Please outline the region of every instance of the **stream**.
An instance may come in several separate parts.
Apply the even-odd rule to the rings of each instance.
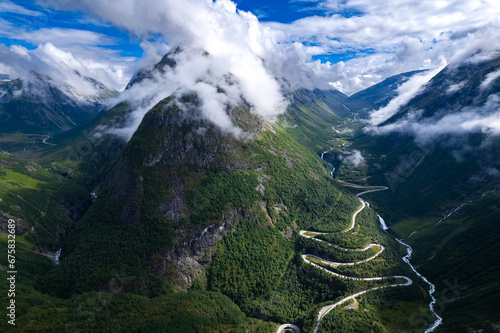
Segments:
[[[437,319],[435,321],[430,327],[426,329],[424,333],[432,332],[443,322],[442,318],[435,312],[434,308],[435,302],[436,304],[436,299],[433,295],[435,291],[435,285],[429,281],[422,275],[418,272],[410,262],[413,250],[412,247],[405,243],[401,240],[394,237],[394,239],[407,248],[407,254],[403,257],[403,261],[407,263],[416,275],[426,282],[429,286],[429,294],[432,300],[429,305],[431,312],[433,312]]]
[[[327,163],[332,167],[332,171],[331,171],[330,175],[333,180],[334,177],[333,176],[335,169],[335,168],[332,164],[325,160],[324,159],[324,154],[328,152],[329,151],[331,150],[327,150],[327,151],[322,152],[321,157],[321,159],[325,161]]]
[[[54,257],[54,263],[57,265],[61,264],[60,263],[60,257],[62,249],[61,247],[55,254]]]

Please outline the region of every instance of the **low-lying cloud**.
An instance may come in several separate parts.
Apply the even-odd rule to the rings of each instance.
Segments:
[[[402,106],[406,105],[411,99],[420,93],[428,82],[446,66],[445,62],[442,65],[432,70],[413,75],[412,77],[397,88],[397,96],[390,101],[386,106],[374,111],[370,114],[369,125],[378,125],[396,114]]]
[[[500,135],[500,94],[489,95],[489,99],[480,107],[465,107],[460,110],[442,110],[433,116],[428,118],[421,119],[421,110],[416,110],[408,114],[405,118],[400,120],[395,123],[379,127],[374,127],[370,128],[370,132],[376,134],[384,134],[392,132],[397,132],[414,135],[417,143],[425,145],[445,135],[451,135],[458,137],[471,133],[482,133],[488,136],[495,136]]]
[[[237,10],[233,2],[226,0],[209,1],[199,0],[176,1],[170,0],[160,2],[151,0],[140,1],[136,0],[104,1],[100,2],[88,1],[68,1],[66,5],[69,9],[82,10],[125,29],[139,37],[146,38],[152,34],[159,33],[172,45],[178,46],[182,50],[174,55],[177,64],[174,69],[169,69],[165,73],[131,88],[131,92],[127,92],[123,95],[138,101],[144,98],[151,103],[137,109],[132,116],[130,128],[119,130],[127,137],[136,129],[147,108],[178,90],[196,92],[201,99],[203,115],[221,128],[238,136],[241,130],[233,125],[226,112],[226,107],[240,104],[244,101],[250,104],[254,113],[269,121],[286,110],[286,103],[281,91],[281,86],[265,59],[272,59],[272,50],[277,47],[269,34],[269,30],[261,26],[253,14]],[[228,84],[227,75],[234,76],[234,84]]]
[[[340,155],[340,159],[344,162],[353,166],[356,167],[364,166],[366,163],[366,161],[359,150],[354,150],[351,152],[343,152],[344,155]]]
[[[480,85],[480,90],[484,91],[484,90],[488,89],[489,86],[500,77],[500,70],[498,70],[488,74],[484,80]]]
[[[38,80],[42,79],[54,86],[71,98],[83,102],[87,101],[100,93],[99,89],[90,81],[85,76],[88,72],[88,68],[70,53],[57,48],[50,43],[40,45],[37,49],[31,51],[21,46],[14,45],[9,48],[4,45],[0,45],[0,73],[9,75],[9,80],[20,79],[24,82],[23,89],[30,89],[29,93],[38,94],[43,94],[43,89],[37,89]]]
[[[493,56],[500,46],[498,37],[500,6],[496,0],[445,0],[430,2],[407,0],[395,2],[390,0],[330,0],[308,1],[316,12],[321,11],[325,14],[310,16],[290,23],[262,22],[252,13],[238,10],[236,4],[229,0],[109,0],[105,1],[85,0],[36,0],[37,4],[57,10],[83,11],[85,20],[119,28],[140,41],[149,58],[140,60],[139,65],[150,64],[171,47],[179,46],[184,50],[178,60],[190,59],[197,68],[186,68],[168,75],[178,81],[168,82],[162,78],[154,78],[163,84],[163,91],[155,88],[153,83],[143,83],[144,93],[129,94],[132,98],[148,94],[149,101],[157,101],[173,92],[174,87],[196,91],[203,101],[203,114],[223,128],[237,134],[238,130],[228,120],[223,111],[225,106],[245,101],[249,103],[256,114],[269,119],[284,111],[283,90],[302,88],[338,89],[348,95],[375,84],[392,75],[419,69],[440,69],[444,59],[449,63],[478,62]],[[68,29],[50,28],[20,30],[0,18],[0,35],[10,34],[13,38],[26,40],[38,45],[38,53],[50,53],[39,59],[62,72],[58,62],[119,90],[125,86],[132,73],[131,66],[123,66],[132,61],[117,56],[110,48],[102,47],[114,43],[113,39],[96,33]],[[376,111],[370,121],[372,125],[379,124],[392,115],[415,95],[427,79],[424,75],[416,77],[400,87],[398,97],[385,108]],[[36,16],[42,12],[31,11],[9,1],[0,6],[0,10]],[[223,72],[235,76],[236,87],[225,87],[223,94],[213,89],[224,84]],[[333,63],[314,60],[316,55],[347,55],[342,62]],[[133,115],[135,125],[146,111],[141,104]],[[210,53],[206,59],[198,55],[203,51]],[[51,39],[57,52],[47,47]],[[23,50],[19,48],[16,53],[22,57]]]
[[[112,129],[111,132],[120,135],[128,141],[140,124],[145,114],[155,105],[163,99],[173,94],[180,96],[185,93],[195,92],[201,101],[201,111],[206,118],[223,130],[238,136],[243,134],[241,129],[234,125],[226,112],[227,107],[234,107],[247,102],[251,103],[254,112],[263,118],[269,120],[279,113],[284,111],[286,105],[280,93],[276,81],[269,81],[266,87],[266,80],[258,77],[266,73],[248,73],[246,82],[241,82],[238,76],[229,74],[227,70],[228,62],[232,60],[217,57],[197,49],[183,49],[182,51],[173,53],[169,55],[177,64],[172,68],[166,66],[164,72],[153,71],[153,78],[146,79],[128,89],[122,94],[117,102],[125,100],[132,104],[134,110],[131,115],[129,124],[124,128]],[[262,80],[263,86],[252,86]],[[245,71],[249,69],[241,69]]]

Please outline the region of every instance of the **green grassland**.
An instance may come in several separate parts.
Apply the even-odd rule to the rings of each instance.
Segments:
[[[28,236],[37,246],[50,250],[55,250],[61,240],[61,235],[64,236],[70,229],[77,219],[83,215],[90,205],[91,201],[88,193],[84,187],[71,180],[53,173],[36,163],[24,161],[4,153],[0,153],[0,211],[23,220],[19,222],[26,232],[33,227]]]

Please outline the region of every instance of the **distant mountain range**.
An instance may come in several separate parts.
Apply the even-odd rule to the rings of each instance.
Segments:
[[[0,82],[0,133],[7,133],[15,132],[45,134],[68,130],[86,123],[93,119],[97,113],[105,109],[110,98],[116,97],[119,93],[109,89],[94,79],[87,77],[82,78],[96,91],[91,95],[79,93],[77,88],[56,82],[49,78],[33,72],[30,81],[19,79],[9,80],[8,75],[2,75]]]

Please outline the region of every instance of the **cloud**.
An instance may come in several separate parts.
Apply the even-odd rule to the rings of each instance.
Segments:
[[[460,90],[461,89],[466,85],[466,81],[465,81],[454,84],[453,84],[448,87],[446,91],[446,94],[453,94]]]
[[[50,28],[44,28],[34,31],[21,31],[16,34],[11,34],[10,38],[27,41],[33,44],[55,43],[59,45],[86,45],[84,46],[93,45],[113,45],[117,43],[111,38],[102,34],[96,33],[91,31],[74,29]]]
[[[489,95],[489,99],[480,107],[465,107],[459,110],[443,110],[429,118],[421,119],[421,110],[416,110],[410,113],[406,118],[398,121],[396,123],[383,126],[370,128],[370,133],[377,134],[385,134],[391,132],[397,132],[414,135],[417,143],[422,144],[427,144],[444,135],[452,135],[456,137],[471,133],[482,133],[488,136],[495,136],[500,135],[500,94]]]
[[[0,12],[5,12],[19,14],[30,16],[40,16],[43,14],[42,13],[35,11],[29,10],[21,6],[15,4],[10,1],[6,1],[4,0],[0,5]]]
[[[359,167],[365,165],[366,162],[364,158],[359,150],[354,150],[351,152],[342,152],[347,155],[346,156],[340,155],[340,158],[345,162],[354,166],[355,167]]]
[[[477,58],[488,56],[489,52],[500,48],[500,42],[497,38],[500,26],[500,6],[496,0],[450,0],[430,1],[404,0],[395,2],[390,0],[330,0],[310,1],[315,13],[324,12],[324,16],[313,15],[288,24],[273,22],[260,23],[254,15],[236,9],[236,5],[228,0],[209,1],[201,0],[174,1],[132,0],[119,1],[65,0],[63,5],[57,0],[38,0],[40,4],[66,9],[83,11],[89,15],[127,30],[143,39],[154,34],[161,34],[170,45],[187,44],[204,49],[214,55],[222,52],[248,49],[263,61],[270,74],[293,88],[301,87],[327,89],[332,86],[349,95],[377,83],[390,76],[417,69],[432,69],[441,65],[443,57],[449,62],[458,63],[457,57],[469,58],[479,49],[483,50]],[[355,55],[354,59],[332,63],[311,60],[317,55],[341,55],[347,52]]]
[[[485,90],[491,85],[491,83],[495,81],[499,78],[500,78],[500,70],[499,70],[488,74],[484,80],[480,85],[480,90],[484,91]]]
[[[126,84],[130,78],[131,64],[134,59],[122,59],[116,62],[112,61],[117,57],[111,52],[101,51],[98,49],[87,48],[79,46],[73,47],[66,51],[65,49],[57,47],[51,43],[47,43],[40,45],[37,49],[33,51],[37,56],[52,67],[57,69],[61,72],[68,73],[72,71],[76,71],[85,76],[92,77],[110,88],[119,89],[123,89],[124,84]],[[101,54],[101,58],[95,57],[95,53]]]
[[[390,101],[386,106],[372,112],[370,116],[369,124],[375,126],[385,121],[397,113],[401,107],[407,104],[410,100],[421,92],[427,83],[439,72],[447,65],[444,62],[442,65],[433,70],[427,71],[420,74],[413,75],[409,80],[400,85],[397,89],[397,96]]]
[[[467,58],[479,49],[484,50],[477,60],[500,48],[500,41],[497,37],[500,26],[500,4],[495,0],[454,0],[426,1],[408,0],[400,1],[382,0],[378,1],[366,0],[327,0],[317,2],[316,9],[324,11],[327,15],[306,17],[289,24],[265,23],[275,31],[275,38],[279,43],[300,42],[315,48],[319,46],[325,54],[342,54],[348,51],[357,55],[354,59],[324,67],[325,71],[331,73],[331,80],[345,92],[349,94],[372,85],[374,77],[379,81],[392,75],[418,69],[431,69],[440,65],[443,57],[449,62],[458,63],[457,55]]]
[[[144,40],[158,33],[171,45],[179,45],[182,51],[175,55],[177,65],[175,69],[166,73],[161,77],[155,77],[153,82],[144,82],[141,87],[133,88],[141,91],[124,94],[134,99],[145,97],[147,100],[158,101],[168,96],[178,89],[195,91],[201,99],[203,112],[206,117],[222,128],[236,134],[240,132],[230,121],[225,111],[227,105],[236,105],[246,101],[252,106],[252,111],[266,120],[272,120],[277,115],[285,111],[286,104],[281,91],[281,86],[267,60],[274,58],[277,45],[269,34],[269,29],[261,26],[257,18],[251,13],[236,10],[236,6],[233,2],[226,0],[211,1],[199,0],[176,1],[170,0],[160,2],[151,0],[140,1],[136,0],[105,1],[99,2],[87,1],[67,1],[65,8],[75,10],[82,10],[91,15],[125,29]],[[132,129],[136,126],[144,112],[142,105],[132,117]],[[233,86],[226,83],[228,73],[235,78]],[[216,93],[220,87],[225,93]],[[45,5],[55,2],[45,1]],[[202,54],[206,51],[208,56]]]
[[[42,94],[43,92],[37,88],[37,83],[41,76],[59,89],[69,97],[83,102],[94,99],[92,98],[100,93],[98,88],[86,78],[91,71],[98,75],[99,66],[76,57],[71,52],[67,52],[56,47],[50,43],[40,45],[36,50],[29,50],[22,46],[17,45],[13,45],[9,48],[0,43],[0,72],[3,74],[8,74],[10,79],[21,79],[25,84],[23,89],[31,89],[31,93]],[[29,85],[30,82],[35,84]]]
[[[223,130],[236,136],[246,135],[242,130],[233,124],[226,111],[227,107],[234,107],[249,101],[255,101],[253,112],[270,121],[274,116],[285,109],[285,105],[280,94],[275,95],[261,96],[261,100],[257,101],[258,95],[252,97],[253,89],[246,87],[236,75],[230,75],[227,70],[228,59],[217,57],[197,49],[190,48],[177,52],[173,52],[168,55],[177,63],[173,68],[166,66],[164,73],[156,70],[152,79],[146,79],[126,90],[115,103],[126,101],[132,103],[133,111],[130,116],[129,123],[123,128],[107,130],[110,132],[121,136],[128,141],[140,124],[144,116],[152,107],[165,98],[172,95],[180,98],[183,94],[195,92],[201,101],[201,110],[206,119],[217,125]],[[275,102],[277,109],[267,109],[268,105],[274,105]],[[256,73],[257,77],[254,82],[258,82],[260,73]],[[276,97],[276,101],[268,99]],[[249,72],[248,75],[255,75]]]
[[[133,72],[136,59],[132,57],[121,57],[118,51],[101,46],[117,45],[117,41],[112,38],[102,34],[86,30],[58,28],[44,28],[37,30],[29,31],[23,28],[19,28],[6,21],[0,20],[0,35],[10,36],[11,48],[12,52],[5,52],[4,57],[0,58],[0,64],[17,63],[15,59],[8,59],[17,56],[27,57],[34,54],[37,59],[43,62],[37,62],[41,69],[36,67],[34,62],[27,64],[28,71],[45,71],[45,75],[52,76],[47,72],[48,68],[57,68],[56,72],[52,71],[52,75],[56,73],[60,79],[62,73],[67,72],[62,82],[71,80],[72,72],[77,71],[83,75],[95,79],[110,88],[118,90],[122,90],[128,82]],[[28,50],[15,44],[16,40],[39,46],[34,50]],[[25,73],[26,69],[20,68],[18,72]],[[25,80],[31,77],[25,75]],[[20,76],[14,73],[15,78]]]
[[[477,62],[493,56],[500,47],[498,36],[500,25],[500,6],[496,0],[451,0],[429,1],[406,0],[396,2],[389,0],[324,0],[311,2],[315,13],[323,11],[324,15],[307,17],[288,24],[273,22],[261,23],[255,15],[239,10],[234,2],[227,0],[186,0],[181,2],[173,0],[112,0],[104,1],[82,0],[39,0],[38,4],[64,10],[81,11],[91,19],[121,28],[142,41],[142,46],[150,57],[142,65],[150,65],[158,50],[164,51],[179,44],[184,51],[177,57],[179,69],[163,77],[155,77],[162,89],[158,90],[153,82],[143,84],[143,92],[134,93],[131,98],[145,96],[150,101],[158,101],[172,93],[178,88],[196,91],[202,99],[204,115],[226,130],[236,133],[238,129],[229,123],[224,111],[226,105],[233,105],[245,100],[259,116],[270,119],[284,110],[283,93],[281,89],[313,88],[328,89],[334,87],[347,94],[351,94],[381,81],[389,76],[417,69],[435,70],[415,77],[399,87],[398,96],[385,107],[374,112],[370,121],[372,125],[379,124],[397,112],[400,106],[407,103],[434,74],[446,63]],[[311,60],[318,55],[341,55],[354,54],[354,59],[332,63]],[[224,85],[227,72],[234,75],[236,84],[225,87],[225,94],[215,93],[213,88]],[[134,129],[147,109],[142,104],[134,115],[128,133]],[[152,36],[159,36],[168,44],[151,43]],[[103,38],[96,35],[88,35],[89,44],[97,42],[91,38]],[[200,56],[199,50],[208,51],[209,57]],[[183,61],[192,60],[191,68]],[[32,34],[33,39],[41,34]]]

